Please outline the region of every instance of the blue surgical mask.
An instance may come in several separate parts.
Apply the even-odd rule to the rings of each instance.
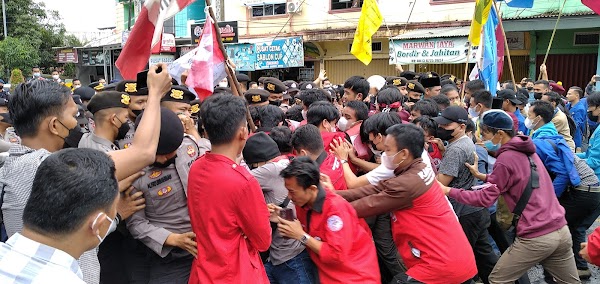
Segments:
[[[495,144],[491,141],[493,140],[487,140],[485,141],[484,142],[484,147],[488,150],[492,152],[494,152],[498,151],[501,146],[501,144],[499,143]]]

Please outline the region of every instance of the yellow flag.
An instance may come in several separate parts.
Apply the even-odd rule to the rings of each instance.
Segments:
[[[472,46],[479,46],[481,39],[481,33],[483,25],[485,24],[488,18],[493,2],[493,0],[476,0],[476,5],[468,39],[471,43]]]
[[[382,24],[383,18],[380,12],[376,0],[365,0],[362,7],[359,21],[352,45],[351,52],[355,57],[366,65],[370,63],[372,59],[372,37],[377,31]]]

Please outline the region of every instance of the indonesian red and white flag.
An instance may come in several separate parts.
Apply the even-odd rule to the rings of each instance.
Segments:
[[[172,17],[195,0],[146,0],[124,47],[116,63],[116,65],[124,79],[136,79],[137,73],[143,70],[148,63],[150,56],[152,50],[160,49],[164,21]]]
[[[215,86],[224,78],[227,76],[225,69],[225,57],[220,48],[213,20],[207,13],[206,21],[204,26],[198,48],[192,59],[191,68],[186,83],[189,87],[194,89],[199,98],[203,100],[212,94]]]

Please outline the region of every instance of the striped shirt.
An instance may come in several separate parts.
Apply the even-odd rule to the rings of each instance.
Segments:
[[[65,252],[32,240],[16,232],[6,243],[0,243],[0,283],[63,283],[67,284],[72,283],[85,283],[82,279],[82,273],[76,260],[70,255]]]
[[[19,144],[13,144],[9,150],[9,157],[0,170],[0,188],[3,197],[1,206],[3,218],[6,230],[9,237],[21,231],[23,227],[23,223],[22,218],[24,209],[30,194],[33,182],[37,169],[43,160],[48,157],[51,153],[44,149],[35,150]],[[85,282],[89,284],[99,284],[100,266],[97,255],[97,248],[84,253],[79,260],[83,273]]]

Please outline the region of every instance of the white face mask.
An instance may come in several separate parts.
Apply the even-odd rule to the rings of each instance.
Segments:
[[[529,129],[533,129],[537,123],[534,124],[533,120],[532,120],[528,118],[526,118],[524,122],[525,126]]]
[[[307,111],[305,110],[303,110],[301,111],[303,119],[306,120],[307,120]]]
[[[376,157],[380,157],[382,156],[382,152],[384,152],[376,149],[374,149],[370,144],[369,147],[370,149]]]
[[[400,151],[395,154],[391,156],[389,156],[384,152],[382,153],[381,160],[382,164],[388,169],[391,170],[395,170],[398,166],[404,162],[404,160],[397,164],[393,164],[395,163],[393,162],[395,158],[400,152]]]
[[[41,75],[41,73],[37,72],[32,74],[34,75],[32,76],[36,77],[40,77]]]
[[[75,84],[74,89],[76,89],[82,86],[80,85],[76,85]]]
[[[469,115],[472,117],[478,117],[480,113],[476,111],[476,107],[470,107],[468,110]]]
[[[107,214],[102,212],[100,212],[97,216],[92,224],[92,230],[95,226],[96,228],[96,224],[99,220],[97,219],[101,218],[101,215],[105,215],[103,216],[111,223],[108,230],[107,231],[102,238],[99,234],[96,235],[100,242],[98,245],[100,245],[107,236],[112,232],[116,230],[117,225],[113,219],[109,218]]]
[[[229,82],[225,81],[226,82],[220,81],[218,84],[219,87],[223,87],[224,88],[228,87],[228,83]]]
[[[59,75],[52,75],[52,78],[55,80],[59,79]]]
[[[343,132],[347,130],[348,122],[348,121],[345,117],[341,117],[338,122],[337,125],[338,128]]]

